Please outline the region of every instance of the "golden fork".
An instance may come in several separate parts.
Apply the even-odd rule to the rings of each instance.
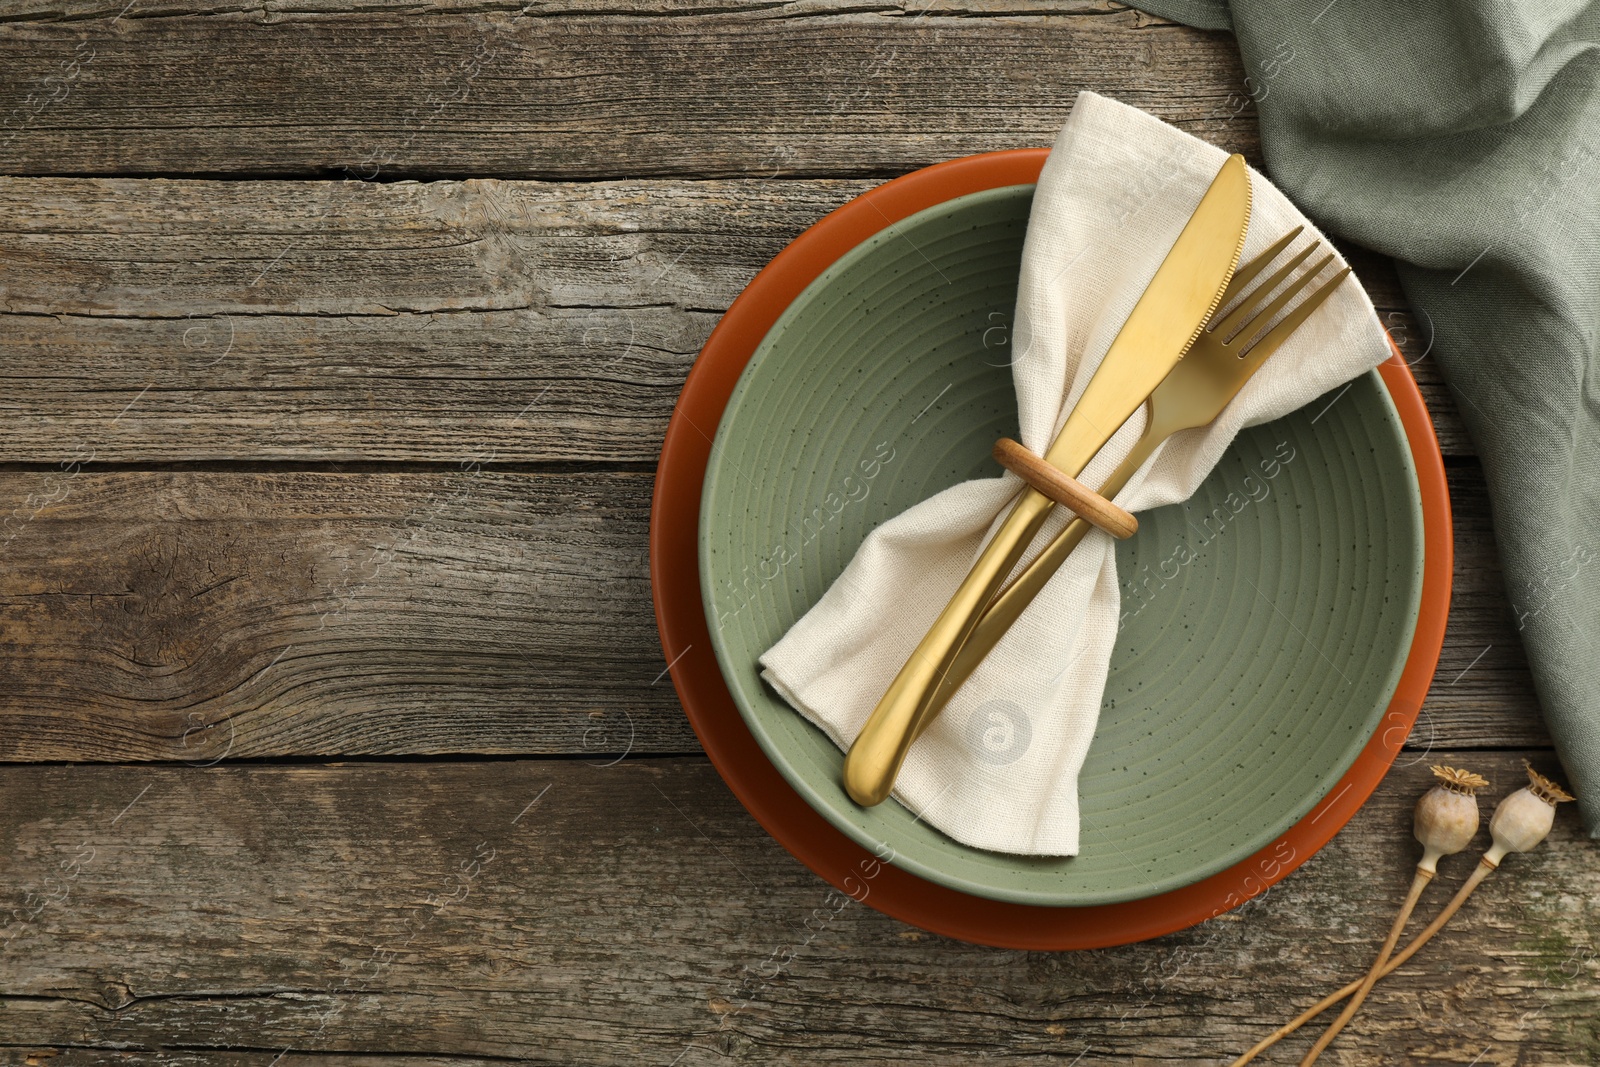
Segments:
[[[1334,257],[1330,254],[1290,283],[1271,302],[1265,302],[1320,246],[1320,240],[1290,257],[1284,265],[1203,330],[1186,355],[1148,398],[1148,423],[1129,456],[1110,474],[1099,493],[1113,498],[1167,438],[1181,430],[1203,426],[1214,420],[1264,362],[1329,296],[1351,271],[1347,266],[1307,296],[1291,313],[1264,333],[1260,331],[1310,285]],[[1081,518],[1075,518],[987,608],[946,672],[919,719],[919,737],[1069,556],[1091,527]],[[1217,307],[1223,310],[1303,232],[1298,226],[1237,270]]]

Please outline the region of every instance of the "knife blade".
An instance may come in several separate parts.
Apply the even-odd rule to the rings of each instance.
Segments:
[[[1222,166],[1120,330],[1044,458],[1074,478],[1170,372],[1204,327],[1237,266],[1250,216],[1251,190],[1243,156],[1231,155]],[[846,756],[842,777],[847,792],[859,805],[872,806],[886,800],[913,741],[923,730],[931,696],[999,587],[1020,560],[1055,504],[1030,487],[1023,494],[869,716]]]

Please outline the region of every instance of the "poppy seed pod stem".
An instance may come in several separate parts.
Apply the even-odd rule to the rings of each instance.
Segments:
[[[1481,881],[1496,868],[1485,856],[1461,888],[1435,919],[1404,948],[1385,963],[1378,978],[1386,977],[1417,953],[1445,924],[1464,903]],[[1261,1041],[1229,1066],[1241,1067],[1255,1059],[1258,1055],[1341,1001],[1359,990],[1364,979],[1357,979],[1324,998]]]
[[[1495,835],[1494,842],[1450,901],[1416,937],[1384,965],[1379,978],[1386,977],[1416,954],[1454,916],[1485,878],[1498,868],[1500,860],[1510,851],[1526,851],[1538,843],[1532,836],[1513,837],[1513,832],[1530,828],[1535,832],[1548,833],[1547,817],[1552,824],[1555,805],[1574,798],[1557,784],[1525,764],[1531,782],[1528,786],[1502,800],[1491,820],[1491,834]],[[1240,1067],[1337,1003],[1361,989],[1362,981],[1358,979],[1327,996],[1261,1041],[1229,1066]],[[1520,794],[1528,794],[1549,808],[1547,816],[1520,799],[1512,807],[1509,802]],[[1520,849],[1511,848],[1514,843],[1528,846]]]
[[[1302,1060],[1301,1067],[1311,1067],[1358,1010],[1379,978],[1423,890],[1435,875],[1437,860],[1465,849],[1477,830],[1479,822],[1476,789],[1488,786],[1487,780],[1470,772],[1446,766],[1432,766],[1431,770],[1440,781],[1419,799],[1414,811],[1414,835],[1424,850],[1406,898],[1373,964],[1344,1009]]]

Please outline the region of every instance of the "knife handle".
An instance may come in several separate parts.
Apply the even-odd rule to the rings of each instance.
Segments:
[[[885,801],[914,739],[924,727],[924,713],[928,694],[935,692],[959,649],[977,625],[983,611],[1020,559],[1056,504],[1030,487],[1026,489],[956,591],[881,698],[849,750],[844,763],[843,780],[848,794],[858,803],[868,807]]]

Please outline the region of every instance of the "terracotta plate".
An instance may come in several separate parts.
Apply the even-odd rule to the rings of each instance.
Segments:
[[[664,644],[684,705],[711,758],[747,807],[789,849],[838,887],[916,925],[975,941],[1023,947],[1085,947],[1131,941],[1179,928],[1236,905],[1293,869],[1331,836],[1371,792],[1409,730],[1437,659],[1448,600],[1449,516],[1439,452],[1415,386],[1402,365],[1391,363],[1317,424],[1289,428],[1300,448],[1325,449],[1385,411],[1402,461],[1406,495],[1386,505],[1393,514],[1414,514],[1411,533],[1374,562],[1368,544],[1354,544],[1344,555],[1307,546],[1310,555],[1344,560],[1323,576],[1330,596],[1337,592],[1338,574],[1353,564],[1364,578],[1342,612],[1362,611],[1360,588],[1372,589],[1373,574],[1395,583],[1399,606],[1379,611],[1394,632],[1374,680],[1368,663],[1346,682],[1378,686],[1366,710],[1324,723],[1323,737],[1307,751],[1322,770],[1299,783],[1299,795],[1279,797],[1280,790],[1223,790],[1235,799],[1238,817],[1201,819],[1194,825],[1227,828],[1185,850],[1194,827],[1163,846],[1161,805],[1174,814],[1171,782],[1182,766],[1161,764],[1160,745],[1138,746],[1147,725],[1159,731],[1171,726],[1170,708],[1146,722],[1126,708],[1163,709],[1163,693],[1150,688],[1152,658],[1141,661],[1137,641],[1177,628],[1176,620],[1196,610],[1196,591],[1231,574],[1228,552],[1254,559],[1264,544],[1279,543],[1272,503],[1266,500],[1238,521],[1207,555],[1215,557],[1213,570],[1190,567],[1175,595],[1151,596],[1146,619],[1132,618],[1120,639],[1107,700],[1126,689],[1121,712],[1108,705],[1085,778],[1122,791],[1091,823],[1090,790],[1085,790],[1085,856],[1046,864],[963,849],[922,827],[920,836],[894,823],[894,805],[884,805],[885,825],[875,825],[829,794],[829,746],[807,752],[805,732],[822,738],[766,693],[753,680],[753,655],[825,586],[867,528],[945,483],[995,472],[973,467],[1004,418],[1008,378],[1003,369],[971,368],[970,381],[918,425],[937,442],[944,433],[946,463],[925,463],[917,475],[898,484],[907,501],[886,490],[864,500],[857,515],[834,522],[838,540],[829,551],[813,552],[815,572],[781,583],[794,597],[744,613],[747,628],[721,626],[713,636],[701,604],[699,544],[701,495],[715,502],[720,484],[730,515],[717,512],[704,524],[712,543],[737,556],[741,543],[764,544],[760,516],[815,495],[807,477],[833,462],[825,448],[792,471],[776,496],[755,492],[782,465],[760,453],[761,433],[725,436],[708,487],[706,470],[712,438],[725,415],[737,431],[740,406],[770,423],[788,414],[797,427],[817,423],[805,404],[829,402],[793,389],[781,370],[809,357],[793,346],[783,352],[783,324],[803,319],[829,281],[864,260],[871,277],[891,277],[894,259],[872,264],[873,253],[899,235],[882,233],[894,222],[922,228],[944,218],[946,253],[933,250],[942,264],[976,262],[974,279],[1005,277],[1005,238],[995,238],[1000,219],[1025,220],[1026,194],[1046,154],[1041,150],[972,157],[917,172],[859,197],[801,236],[755,279],[715,331],[686,385],[664,446],[652,522],[652,576]],[[960,323],[943,331],[952,340],[943,356],[923,357],[915,341],[905,347],[916,360],[908,370],[935,368],[946,379],[960,357]],[[889,375],[867,398],[916,400],[918,375]],[[1234,465],[1268,459],[1277,442],[1257,433],[1230,453]],[[1244,731],[1230,743],[1281,747],[1253,714],[1236,715]],[[1127,574],[1144,563],[1160,564],[1156,543],[1141,534],[1122,563]],[[758,347],[790,357],[768,367],[759,356],[731,410],[728,396]],[[828,432],[835,460],[855,447],[850,434],[864,416],[858,415]],[[985,218],[984,243],[964,245],[955,224]],[[1278,675],[1305,674],[1308,666],[1280,641],[1269,651],[1286,653]],[[726,460],[762,466],[754,479],[730,479]],[[1287,475],[1303,478],[1327,464],[1288,461]],[[1210,613],[1242,610],[1225,592],[1211,598]],[[1145,523],[1163,546],[1184,528]],[[1097,827],[1120,844],[1092,855]],[[1272,702],[1299,699],[1287,685],[1260,698]],[[757,527],[747,537],[740,523],[721,521],[736,512]],[[1123,828],[1105,824],[1105,818],[1127,809],[1129,821]],[[1289,562],[1308,554],[1293,550],[1292,536],[1278,555]],[[733,696],[711,651],[720,644]],[[1148,775],[1167,778],[1168,786],[1139,790]],[[1279,496],[1307,501],[1310,488],[1291,495],[1284,480]],[[757,729],[753,736],[733,701],[736,696]],[[1196,648],[1198,665],[1216,659],[1215,651]],[[841,310],[812,309],[822,323]],[[1226,709],[1228,692],[1218,691],[1211,703]],[[1334,665],[1325,685],[1343,688]],[[1248,472],[1219,468],[1220,480]],[[972,320],[976,306],[948,319]],[[826,377],[812,376],[818,391],[827,392]],[[997,289],[995,311],[1010,312]],[[1267,814],[1251,822],[1251,812],[1264,806]],[[1364,531],[1359,523],[1349,531],[1359,541]],[[1140,841],[1126,834],[1145,826]],[[859,282],[835,290],[856,292]],[[930,454],[925,439],[916,454]],[[764,399],[751,408],[750,394]]]

